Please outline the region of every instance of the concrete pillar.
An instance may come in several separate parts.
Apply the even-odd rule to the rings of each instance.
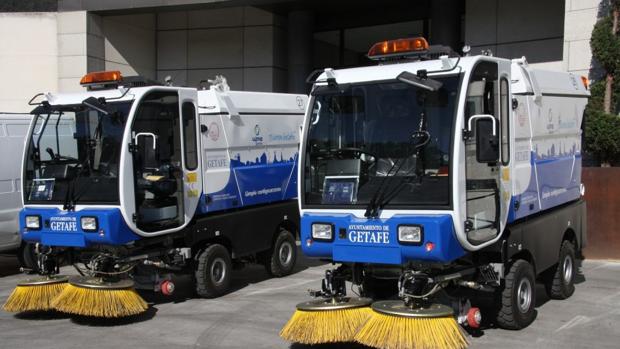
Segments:
[[[430,45],[438,44],[452,47],[456,52],[460,52],[461,49],[460,44],[461,38],[460,34],[461,28],[461,15],[460,11],[462,4],[462,0],[432,0],[430,3],[430,18],[431,22],[430,35]]]
[[[293,93],[307,93],[309,88],[305,82],[306,78],[312,69],[313,49],[314,14],[308,11],[291,11],[288,16],[288,92]]]

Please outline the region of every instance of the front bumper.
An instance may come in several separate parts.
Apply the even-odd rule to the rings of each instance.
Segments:
[[[395,215],[388,219],[375,219],[359,218],[349,214],[326,214],[304,214],[301,219],[301,240],[302,250],[306,256],[329,259],[338,262],[384,264],[401,265],[411,261],[419,261],[445,263],[449,263],[461,257],[466,253],[456,238],[451,215]],[[423,226],[423,234],[421,243],[416,245],[406,244],[398,242],[397,230],[399,225],[410,225],[413,224]],[[333,225],[333,241],[321,241],[313,239],[311,233],[313,223],[329,223]],[[363,230],[363,237],[360,237],[359,229]],[[426,248],[432,244],[432,249]]]
[[[77,211],[64,211],[57,208],[24,208],[20,213],[20,231],[23,240],[29,242],[38,242],[47,246],[70,247],[87,247],[93,245],[122,245],[140,238],[132,232],[124,220],[119,209],[115,208],[101,208],[85,209]],[[98,226],[96,231],[84,231],[80,224],[81,217],[96,217]],[[26,229],[26,216],[40,216],[40,229]]]

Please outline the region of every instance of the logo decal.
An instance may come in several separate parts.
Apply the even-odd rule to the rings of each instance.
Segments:
[[[77,232],[77,221],[76,217],[50,217],[50,229],[53,231],[68,231]]]
[[[304,109],[304,105],[303,100],[299,95],[296,99],[297,104],[299,108],[300,109]]]
[[[261,145],[263,141],[263,137],[260,134],[261,131],[259,126],[257,123],[254,128],[254,131],[255,137],[252,137],[252,141],[256,144],[254,145]]]
[[[389,225],[373,225],[355,224],[351,224],[348,228],[348,238],[350,242],[355,243],[390,244]]]

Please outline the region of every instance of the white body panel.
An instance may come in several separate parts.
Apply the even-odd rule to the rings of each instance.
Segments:
[[[0,146],[2,157],[2,166],[0,169],[0,252],[13,249],[19,247],[21,241],[19,233],[19,229],[18,214],[22,206],[21,187],[21,162],[26,137],[31,119],[31,115],[16,115],[0,114]]]
[[[429,77],[461,73],[463,81],[460,91],[455,128],[453,136],[452,173],[452,199],[453,209],[448,211],[426,210],[382,210],[379,219],[387,219],[396,214],[419,215],[448,214],[452,216],[457,239],[465,250],[472,251],[478,250],[496,242],[502,235],[475,246],[469,242],[463,224],[466,219],[466,183],[465,152],[461,129],[467,129],[464,118],[467,83],[473,70],[478,62],[489,61],[497,63],[499,68],[499,77],[505,76],[510,83],[509,90],[510,100],[516,99],[518,103],[516,110],[509,108],[510,122],[509,126],[510,160],[508,166],[500,166],[500,221],[501,229],[514,220],[577,198],[579,194],[572,189],[580,186],[580,142],[582,117],[589,93],[580,80],[571,73],[566,73],[531,70],[524,59],[510,60],[492,57],[477,56],[449,59],[452,64],[459,64],[450,72],[439,72],[444,68],[441,60],[409,62],[331,71],[338,84],[349,84],[393,80],[404,71],[414,73],[419,70],[427,70]],[[556,154],[563,155],[562,161],[571,161],[573,174],[561,178],[571,178],[561,183],[553,183],[537,174],[542,171],[545,161],[535,161]],[[365,210],[333,209],[303,209],[300,201],[301,214],[349,213],[363,220]],[[317,78],[316,85],[325,85],[326,72]],[[514,200],[522,200],[520,210],[514,211]],[[530,210],[529,201],[537,201],[537,206]],[[306,122],[310,115],[311,105],[306,114]],[[299,182],[299,192],[305,190]],[[527,197],[528,191],[532,191],[533,197]],[[539,154],[537,159],[531,154]],[[570,194],[560,198],[565,193]]]
[[[43,99],[54,105],[64,105],[81,104],[87,97],[104,98],[110,101],[133,101],[127,122],[124,130],[119,162],[119,205],[76,205],[76,211],[92,208],[119,208],[124,220],[132,231],[144,237],[162,235],[182,230],[191,222],[195,215],[240,206],[278,201],[296,196],[296,179],[295,174],[299,140],[299,132],[308,96],[287,94],[228,91],[224,92],[214,89],[198,91],[192,88],[161,86],[134,87],[128,90],[124,88],[64,94],[46,94]],[[133,158],[128,146],[133,143],[132,124],[141,100],[152,91],[178,91],[180,109],[185,101],[193,103],[197,112],[198,167],[194,170],[189,170],[183,165],[183,204],[185,216],[182,226],[151,232],[142,231],[133,220],[136,212]],[[206,202],[205,195],[211,195],[210,203],[229,198],[232,187],[236,203],[226,202],[219,206]],[[269,178],[285,178],[281,186],[270,186]],[[54,207],[62,210],[62,205],[54,204],[46,205],[25,205],[30,208]],[[232,169],[234,162],[243,163],[244,169]],[[181,142],[181,151],[185,163],[185,144]],[[254,183],[244,186],[244,175]],[[263,169],[256,176],[253,169]],[[274,172],[273,167],[282,169]],[[69,150],[64,152],[73,156]],[[69,136],[74,132],[66,131]],[[207,132],[201,131],[206,126]]]

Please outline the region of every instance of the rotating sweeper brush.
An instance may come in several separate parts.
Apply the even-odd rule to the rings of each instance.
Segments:
[[[344,275],[337,269],[333,271],[328,270],[322,284],[322,291],[312,292],[311,294],[319,299],[301,303],[296,306],[296,311],[281,331],[280,336],[289,341],[306,344],[313,344],[343,342],[351,342],[360,327],[372,316],[369,306],[372,302],[370,298],[346,297],[346,285]]]
[[[54,309],[70,314],[95,317],[116,318],[140,314],[148,309],[148,305],[134,289],[134,282],[129,277],[129,273],[136,266],[136,262],[127,263],[110,253],[97,252],[84,264],[84,268],[78,268],[78,264],[73,264],[81,275],[69,278],[68,284],[57,297],[53,300],[52,305]]]
[[[445,283],[433,281],[429,276],[423,273],[408,270],[403,273],[399,280],[399,300],[378,301],[372,304],[372,315],[355,336],[355,341],[374,348],[389,349],[464,349],[468,344],[456,319],[452,308],[444,304],[436,303],[434,297],[443,287]]]
[[[122,317],[140,314],[148,309],[148,305],[135,290],[133,281],[127,279],[123,279],[116,281],[107,281],[103,278],[91,277],[74,277],[69,280],[69,284],[64,289],[52,303],[53,308],[66,313],[85,316],[112,318]]]
[[[354,337],[355,341],[368,346],[384,349],[452,349],[465,348],[467,343],[455,318],[452,308],[444,305],[431,303],[425,306],[410,306],[398,300],[392,301],[380,301],[372,304],[373,313],[370,318]]]
[[[66,287],[68,279],[66,276],[58,275],[58,266],[55,259],[52,255],[55,252],[50,248],[43,248],[37,243],[35,247],[35,252],[37,256],[37,266],[38,270],[41,275],[28,278],[19,282],[3,306],[4,311],[13,312],[44,311],[53,309],[52,302],[63,290]]]

